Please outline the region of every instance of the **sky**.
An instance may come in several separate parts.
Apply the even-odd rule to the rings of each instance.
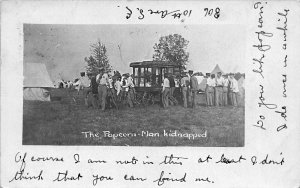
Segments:
[[[99,40],[106,46],[108,59],[114,70],[118,70],[122,73],[132,73],[132,69],[128,66],[132,62],[151,60],[154,52],[153,45],[158,42],[160,37],[172,34],[179,34],[189,41],[187,50],[190,55],[187,69],[196,72],[211,72],[217,63],[224,72],[244,72],[245,63],[246,37],[245,28],[240,25],[153,25],[146,24],[132,25],[125,24],[115,25],[72,25],[30,24],[24,24],[24,63],[45,63],[50,76],[53,82],[59,79],[72,80],[79,77],[80,73],[85,71],[86,63],[83,58],[90,56],[91,52],[90,46]]]

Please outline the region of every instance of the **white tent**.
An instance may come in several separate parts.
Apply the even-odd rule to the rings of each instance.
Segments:
[[[24,68],[24,77],[23,96],[24,100],[33,100],[46,101],[50,101],[50,88],[54,88],[54,86],[50,78],[46,68],[45,64],[39,63],[25,63]]]
[[[224,73],[221,69],[218,64],[217,64],[211,73],[211,74],[215,74],[215,75],[219,72],[221,72],[223,75]]]

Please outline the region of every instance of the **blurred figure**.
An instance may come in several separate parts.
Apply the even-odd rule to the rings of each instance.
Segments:
[[[126,87],[127,83],[127,79],[125,75],[123,74],[121,78],[121,81],[120,81],[122,89],[121,92],[121,100],[123,104],[126,103],[127,99],[128,87]]]
[[[113,79],[111,74],[108,74],[108,81],[107,96],[107,104],[109,105],[106,105],[110,108],[114,107],[118,108],[118,107],[116,103],[116,93],[114,87]]]
[[[170,83],[168,78],[168,74],[165,74],[164,77],[163,84],[162,95],[162,99],[163,107],[166,108],[169,106],[169,101],[170,87]]]
[[[130,109],[131,108],[133,107],[134,95],[135,92],[134,87],[133,79],[128,73],[127,78],[127,82],[126,86],[128,89],[127,97],[127,101],[129,105]]]
[[[102,111],[106,110],[105,109],[107,93],[108,85],[109,87],[108,75],[108,71],[104,71],[104,73],[103,74],[99,73],[96,78],[97,79],[98,87],[98,96],[99,102],[101,106]]]
[[[191,86],[191,92],[192,96],[191,101],[192,108],[196,108],[196,98],[198,90],[198,81],[195,75],[192,75],[191,78],[191,82],[190,80]]]
[[[228,94],[229,96],[228,92],[229,88],[229,84],[228,75],[226,74],[224,75],[223,76],[224,80],[223,85],[223,105],[226,106],[228,105],[228,96],[229,98]]]
[[[208,74],[211,75],[207,78],[206,91],[205,89],[206,93],[206,96],[207,106],[209,106],[209,107],[214,105],[214,88],[216,84],[215,80],[215,76],[213,73],[212,75]]]
[[[135,101],[136,99],[136,93],[134,79],[133,80],[134,76],[135,75],[131,74],[128,79],[132,80],[131,81],[132,96],[132,100]]]
[[[121,101],[121,94],[122,88],[121,81],[121,77],[117,77],[117,79],[114,85],[114,87],[116,91],[117,100],[120,101]]]
[[[239,90],[238,87],[238,83],[236,79],[235,80],[234,75],[235,74],[231,73],[229,75],[229,82],[230,80],[229,89],[229,93],[231,104],[232,105],[235,107],[239,106],[238,105],[237,98]]]
[[[222,76],[222,74],[223,73],[219,72],[218,71],[216,79],[215,94],[215,105],[218,106],[220,105],[221,107],[223,104],[223,84],[224,80]]]
[[[191,76],[193,73],[193,71],[191,70],[189,70],[187,75],[189,80],[188,91],[188,107],[190,102],[191,104],[192,99],[191,84]]]
[[[97,95],[98,95],[98,84],[96,80],[96,76],[94,75],[90,75],[90,85],[92,94]]]
[[[84,97],[86,98],[89,90],[90,82],[90,81],[86,73],[85,72],[81,72],[80,74],[80,78],[79,79],[76,83],[72,84],[76,87],[74,88],[77,89],[77,92],[78,96],[81,90],[84,92],[82,92]]]
[[[173,75],[171,75],[169,76],[170,88],[170,96],[173,97],[174,97],[175,85],[175,80]]]
[[[183,104],[184,108],[187,108],[187,102],[188,86],[190,85],[188,75],[187,77],[186,73],[183,73],[181,81],[180,80],[182,94],[183,100]]]
[[[95,109],[99,107],[98,100],[98,83],[96,81],[96,76],[91,74],[88,74],[88,76],[90,80],[90,88],[88,92],[87,90],[87,97],[85,98],[85,102],[88,107],[91,106]]]

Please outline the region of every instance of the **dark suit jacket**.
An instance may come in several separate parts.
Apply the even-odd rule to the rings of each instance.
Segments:
[[[196,77],[194,76],[192,76],[191,79],[191,89],[194,91],[198,90],[198,81]]]

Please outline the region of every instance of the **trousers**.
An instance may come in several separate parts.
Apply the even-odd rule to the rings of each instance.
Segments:
[[[223,88],[221,87],[215,87],[215,105],[217,106],[222,105],[222,104],[223,96],[222,98],[223,94]]]
[[[182,95],[183,99],[183,104],[184,108],[187,108],[187,91],[188,91],[187,87],[182,87],[182,93],[183,97]]]
[[[208,86],[206,90],[206,98],[207,106],[213,106],[214,104],[214,88],[210,86]]]
[[[133,89],[129,89],[129,91],[127,93],[127,103],[128,103],[130,108],[132,108],[133,107],[134,93]]]
[[[231,103],[231,105],[236,106],[238,105],[237,98],[237,93],[236,92],[232,92],[232,90],[229,94]]]
[[[191,103],[193,109],[194,108],[196,107],[196,100],[197,90],[191,90],[192,94],[191,92],[192,96],[192,100],[191,98],[192,102],[191,100],[192,104]]]
[[[226,106],[228,105],[228,88],[227,87],[223,87],[223,105]]]
[[[162,99],[163,107],[165,108],[169,106],[169,100],[170,88],[165,88],[165,89],[162,94]]]
[[[102,110],[105,110],[106,101],[107,93],[107,87],[104,85],[99,85],[98,88],[98,92],[99,100],[101,107]]]

